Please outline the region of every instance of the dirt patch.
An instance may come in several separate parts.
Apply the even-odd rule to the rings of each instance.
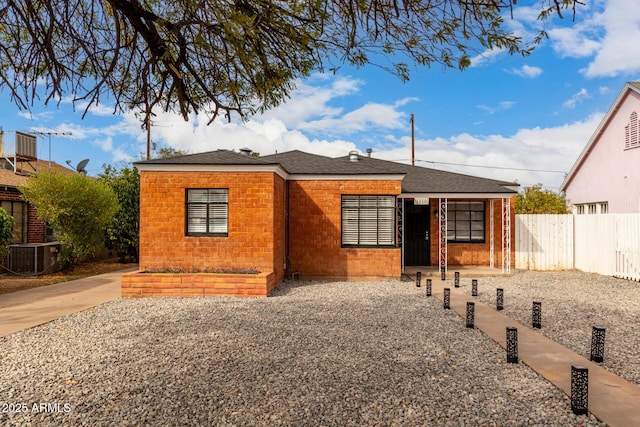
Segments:
[[[70,270],[35,277],[31,276],[29,277],[5,274],[0,274],[0,294],[4,294],[17,291],[49,285],[115,271],[132,267],[136,267],[134,263],[124,264],[118,262],[118,258],[117,257],[84,262]]]

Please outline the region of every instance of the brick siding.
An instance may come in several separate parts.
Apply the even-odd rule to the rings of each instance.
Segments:
[[[274,272],[277,282],[284,276],[284,251],[282,243],[274,243],[274,236],[284,236],[284,213],[282,205],[284,186],[283,179],[273,172],[146,172],[141,173],[140,192],[140,268],[144,270],[168,268],[200,269],[209,268],[255,268],[263,272]],[[198,237],[185,235],[185,197],[187,188],[228,188],[228,237]]]
[[[341,248],[341,194],[352,194],[398,195],[401,191],[400,181],[384,180],[362,180],[342,181],[326,180],[302,180],[290,182],[289,196],[290,200],[290,233],[289,238],[291,270],[300,272],[301,278],[341,278],[358,279],[388,277],[399,278],[401,274],[400,248]]]

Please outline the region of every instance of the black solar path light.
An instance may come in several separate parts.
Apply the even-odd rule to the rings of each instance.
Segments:
[[[577,365],[571,365],[571,410],[576,415],[586,415],[588,412],[588,368]]]
[[[467,302],[466,307],[466,327],[469,328],[474,328],[475,305],[475,303],[473,302]]]
[[[496,308],[499,312],[500,311],[504,309],[504,289],[502,288],[497,288],[496,301]]]
[[[421,274],[422,274],[419,270],[416,274],[416,287],[421,287]]]
[[[476,279],[472,279],[472,291],[471,295],[474,296],[478,296],[478,280]]]
[[[591,349],[590,360],[599,363],[603,362],[604,358],[605,336],[605,327],[592,326],[592,334]]]
[[[432,295],[432,279],[428,278],[426,280],[426,296],[429,297]]]
[[[518,335],[517,328],[513,327],[506,327],[506,345],[507,363],[518,363]]]
[[[443,307],[445,309],[450,309],[450,288],[444,288]]]
[[[455,288],[459,288],[460,286],[460,272],[456,271],[454,274],[454,286]]]
[[[541,302],[535,301],[533,302],[532,311],[532,324],[533,328],[541,329]]]

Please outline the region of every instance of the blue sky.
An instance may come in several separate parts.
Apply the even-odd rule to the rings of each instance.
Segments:
[[[372,147],[374,157],[407,162],[411,160],[411,114],[415,115],[415,155],[417,165],[532,185],[539,182],[552,189],[557,188],[626,82],[640,80],[640,2],[624,0],[586,0],[574,20],[569,12],[562,21],[556,17],[546,24],[549,37],[530,57],[511,56],[501,51],[486,51],[473,58],[472,66],[466,70],[446,69],[436,65],[431,68],[414,68],[410,82],[406,83],[375,67],[341,69],[336,75],[315,74],[299,83],[289,102],[245,122],[219,120],[207,126],[208,118],[194,116],[186,123],[180,116],[157,112],[150,135],[158,147],[170,147],[191,152],[248,147],[264,155],[296,149],[335,157],[345,155],[353,149],[363,152]],[[83,108],[64,101],[47,107],[37,104],[29,111],[21,111],[12,104],[6,90],[0,93],[0,124],[5,132],[5,152],[11,151],[15,130],[67,133],[71,136],[51,135],[51,159],[63,165],[68,159],[73,166],[83,159],[90,159],[87,169],[92,176],[100,173],[103,164],[112,164],[139,159],[146,150],[146,134],[134,114],[113,115],[113,107],[107,103],[93,109],[82,119]],[[539,8],[534,1],[520,0],[514,8],[514,18],[505,17],[506,24],[525,38],[531,38],[539,24],[536,19]],[[49,136],[38,136],[39,158],[49,158]]]

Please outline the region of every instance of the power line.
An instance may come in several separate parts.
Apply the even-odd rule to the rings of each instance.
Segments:
[[[567,173],[566,171],[550,170],[533,169],[519,168],[508,167],[490,166],[483,165],[465,164],[456,163],[425,160],[416,159],[416,161],[421,162],[430,163],[434,165],[440,164],[445,165],[461,166],[483,168],[489,169],[510,170],[522,171],[533,172],[556,173]],[[393,161],[407,161],[410,159],[399,159]]]

